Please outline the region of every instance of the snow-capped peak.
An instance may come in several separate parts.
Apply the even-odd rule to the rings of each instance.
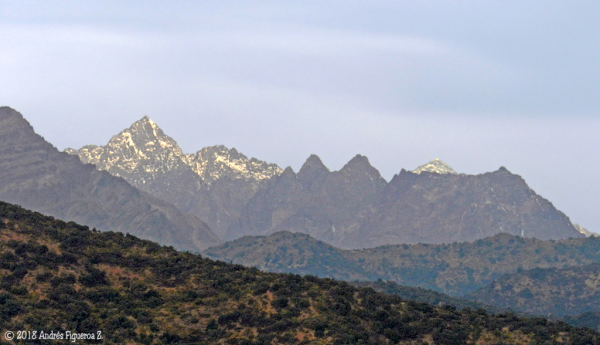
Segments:
[[[451,167],[442,161],[436,158],[431,161],[418,167],[411,172],[418,174],[422,172],[430,172],[440,174],[457,174]]]

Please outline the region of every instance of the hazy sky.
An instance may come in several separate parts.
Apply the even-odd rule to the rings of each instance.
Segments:
[[[523,177],[536,192],[551,201],[575,222],[600,233],[600,138],[600,20],[600,1],[468,1],[371,1],[24,1],[0,0],[0,105],[9,105],[22,113],[40,134],[60,149],[105,143],[115,134],[147,114],[188,153],[216,143],[237,148],[242,153],[297,170],[311,153],[318,154],[329,168],[337,171],[356,154],[366,155],[387,180],[403,168],[410,169],[438,157],[460,172],[478,174],[504,167]]]

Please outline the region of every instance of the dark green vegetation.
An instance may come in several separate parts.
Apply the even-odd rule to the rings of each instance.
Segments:
[[[475,291],[489,284],[503,275],[536,268],[562,268],[585,265],[600,262],[600,238],[595,237],[548,241],[502,234],[470,243],[459,243],[443,245],[422,244],[385,246],[361,250],[342,250],[317,241],[306,235],[281,232],[266,237],[247,237],[205,250],[204,254],[229,262],[250,266],[269,271],[308,274],[345,280],[375,280],[380,279],[392,281],[402,285],[421,287],[457,296],[461,296]]]
[[[492,304],[501,307],[543,315],[551,315],[560,317],[591,312],[600,310],[600,264],[589,264],[591,265],[562,268],[534,269],[505,276],[482,289],[466,297],[468,298]]]
[[[572,324],[600,329],[600,268],[600,238],[594,237],[554,241],[545,241],[502,234],[474,242],[445,245],[432,245],[428,244],[385,246],[371,249],[350,251],[338,249],[315,240],[306,235],[283,232],[266,237],[247,237],[204,251],[212,257],[269,271],[308,274],[351,281],[372,281],[358,285],[370,286],[378,291],[433,304],[443,303],[461,308],[467,307],[474,308],[481,306],[491,311],[512,310],[516,312],[555,318],[562,318]],[[446,293],[464,298],[453,298],[433,291]],[[380,279],[388,282],[375,283]],[[419,291],[415,287],[426,288]],[[481,303],[494,307],[485,307]]]
[[[485,344],[597,344],[600,340],[600,334],[591,330],[574,328],[564,323],[521,318],[511,314],[491,315],[482,310],[465,309],[458,311],[452,307],[435,307],[332,280],[288,274],[263,273],[255,269],[214,261],[130,236],[112,232],[98,233],[71,222],[67,223],[0,202],[0,325],[3,330],[69,331],[90,333],[101,330],[105,338],[103,343],[123,343],[274,344],[288,343],[321,344],[466,344],[470,343]]]
[[[442,293],[426,289],[399,285],[393,282],[380,280],[376,281],[368,281],[352,282],[352,284],[358,287],[366,287],[374,289],[375,291],[387,294],[397,295],[404,299],[417,301],[437,306],[441,306],[450,305],[460,310],[465,308],[478,309],[484,309],[489,312],[493,313],[512,312],[511,308],[506,308],[502,309],[492,305],[457,297],[453,297]]]
[[[586,327],[600,331],[600,311],[596,311],[594,312],[587,312],[579,315],[573,316],[567,316],[563,319],[570,324],[580,327]]]

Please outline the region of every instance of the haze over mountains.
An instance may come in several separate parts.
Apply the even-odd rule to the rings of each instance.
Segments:
[[[547,241],[531,238],[524,238],[507,234],[499,234],[478,241],[438,245],[427,244],[391,245],[359,250],[341,250],[302,233],[279,232],[268,236],[249,236],[204,250],[203,254],[221,260],[274,272],[284,272],[313,275],[351,281],[356,280],[373,280],[382,279],[404,285],[426,288],[456,296],[462,296],[480,289],[504,275],[539,268],[566,268],[600,263],[600,238],[596,237],[567,239],[558,241]]]
[[[290,168],[283,169],[254,158],[249,159],[235,150],[219,146],[206,147],[195,154],[186,154],[147,116],[111,139],[106,146],[86,146],[78,150],[66,149],[68,153],[79,156],[83,162],[96,164],[97,168],[124,178],[134,186],[172,203],[180,209],[199,216],[224,242],[247,235],[264,235],[284,230],[306,233],[317,239],[342,248],[361,248],[400,243],[449,243],[457,241],[471,241],[503,232],[526,237],[554,239],[582,236],[565,215],[530,189],[522,178],[502,168],[494,172],[477,175],[458,174],[446,164],[436,159],[411,172],[404,169],[389,182],[385,181],[365,156],[357,155],[338,171],[330,171],[316,155],[311,155],[297,174]]]

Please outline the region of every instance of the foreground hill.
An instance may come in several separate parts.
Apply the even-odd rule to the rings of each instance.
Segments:
[[[579,238],[556,241],[545,241],[502,234],[476,241],[443,245],[422,244],[385,246],[361,250],[342,250],[318,241],[304,234],[285,232],[280,232],[269,236],[246,237],[208,249],[202,253],[214,258],[248,266],[254,266],[267,271],[308,274],[345,280],[388,280],[404,285],[426,288],[456,296],[461,296],[481,288],[503,275],[536,268],[562,268],[600,262],[600,237]]]
[[[120,343],[133,342],[147,344],[172,343],[221,344],[446,344],[450,345],[514,343],[525,344],[557,343],[562,344],[598,344],[600,333],[542,319],[527,319],[508,314],[493,316],[482,310],[472,311],[467,308],[460,311],[450,307],[436,307],[378,293],[371,289],[360,289],[343,282],[295,275],[265,273],[235,265],[217,262],[120,233],[97,233],[74,223],[67,223],[0,202],[0,322],[5,330],[38,330],[38,335],[52,331],[65,336],[69,332],[103,337],[101,343]],[[49,345],[57,340],[38,341]]]
[[[172,205],[146,193],[139,191],[122,179],[96,170],[93,165],[85,164],[75,157],[60,152],[36,133],[19,112],[7,107],[0,107],[0,200],[17,204],[62,219],[75,221],[102,230],[112,230],[125,232],[184,250],[198,251],[221,242],[198,217],[185,214]]]

